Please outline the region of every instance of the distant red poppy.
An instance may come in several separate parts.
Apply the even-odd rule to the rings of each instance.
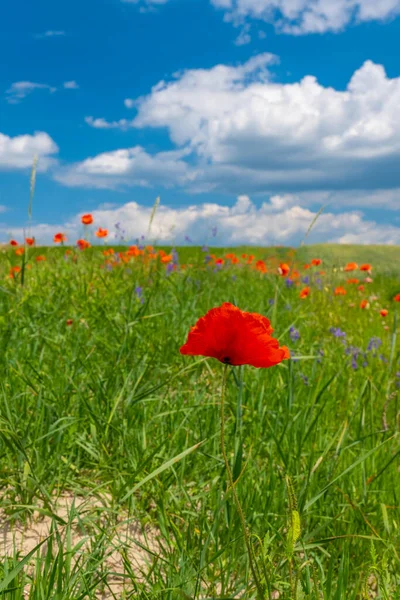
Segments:
[[[322,260],[320,259],[312,259],[311,264],[314,266],[319,266],[322,262]]]
[[[92,214],[84,214],[81,218],[81,220],[82,224],[87,225],[89,225],[93,223],[93,218]]]
[[[280,275],[282,276],[286,276],[289,274],[290,270],[290,269],[289,265],[285,263],[281,263],[279,266],[278,270]]]
[[[398,294],[394,297],[394,301],[399,302],[400,302],[400,293]]]
[[[334,295],[346,295],[347,293],[347,291],[341,286],[337,286],[334,291]]]
[[[299,295],[301,299],[302,298],[305,298],[309,296],[310,294],[310,287],[306,287],[302,289]]]
[[[24,248],[22,247],[15,249],[15,254],[18,256],[22,256],[24,253]]]
[[[357,263],[353,262],[350,262],[345,266],[344,271],[348,272],[353,271],[357,269],[358,269],[358,267]]]
[[[380,314],[383,318],[387,316],[389,311],[386,309],[382,309],[380,312]]]
[[[14,247],[19,245],[17,241],[13,239],[11,240],[9,241],[11,242],[9,242],[11,246],[15,246]]]
[[[25,238],[25,241],[28,246],[33,246],[35,242],[35,238]]]
[[[368,300],[362,300],[360,304],[360,308],[363,309],[369,308],[368,307],[369,305]]]
[[[46,261],[46,257],[44,255],[40,255],[36,256],[36,262],[41,262]]]
[[[215,358],[223,363],[235,366],[248,364],[258,368],[267,368],[273,366],[290,357],[289,349],[285,346],[280,347],[278,341],[271,336],[273,330],[268,319],[262,315],[242,311],[230,303],[225,303],[221,306],[211,309],[191,328],[187,341],[180,349],[181,354],[188,355],[197,355]]]
[[[215,260],[215,264],[218,265],[223,265],[224,263],[224,259],[222,258],[218,258]]]
[[[59,232],[54,235],[53,240],[54,243],[62,243],[66,241],[67,240],[67,236],[63,233]]]
[[[73,322],[73,320],[71,319],[67,319],[66,321],[66,325],[68,326],[72,326]]]
[[[360,281],[356,278],[349,278],[348,280],[347,278],[347,283],[350,284],[358,284],[359,282]]]
[[[258,260],[255,265],[255,267],[258,271],[262,273],[266,273],[267,272],[267,268],[265,262],[262,260]]]
[[[108,229],[104,229],[100,227],[99,227],[95,234],[98,238],[104,238],[108,236]]]
[[[369,264],[364,264],[360,266],[360,270],[362,271],[371,272],[372,270],[372,266]]]
[[[305,264],[303,268],[305,269],[303,270],[306,270],[310,269],[311,265],[309,264]]]
[[[90,247],[90,244],[87,240],[83,239],[78,239],[76,243],[80,250],[84,250]]]
[[[359,285],[357,289],[361,292],[365,290],[365,286],[363,285]]]
[[[173,258],[172,254],[167,255],[166,253],[165,255],[161,257],[161,262],[165,264],[167,264],[173,260]]]

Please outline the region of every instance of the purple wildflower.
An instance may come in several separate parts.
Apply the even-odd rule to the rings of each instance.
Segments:
[[[367,347],[367,351],[371,351],[376,350],[382,345],[382,341],[380,338],[376,337],[372,337],[369,342]]]
[[[299,332],[295,327],[291,326],[289,331],[289,335],[292,341],[298,341],[300,337],[300,333]]]

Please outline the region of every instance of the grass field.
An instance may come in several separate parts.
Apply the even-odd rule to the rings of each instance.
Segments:
[[[269,317],[280,343],[289,346],[292,358],[269,369],[228,366],[225,408],[228,454],[253,547],[254,560],[265,599],[355,600],[400,598],[400,454],[399,417],[400,359],[396,294],[400,292],[400,247],[306,246],[297,251],[284,248],[203,249],[182,247],[165,265],[154,251],[127,257],[124,247],[105,257],[99,247],[81,251],[63,248],[26,248],[24,256],[16,256],[14,250],[3,249],[0,294],[0,448],[2,548],[0,593],[10,600],[123,598],[168,599],[257,598],[257,591],[221,451],[219,413],[224,366],[213,358],[182,356],[179,351],[191,327],[206,311],[225,302]],[[369,273],[342,271],[348,261],[372,263],[371,283],[364,283]],[[282,260],[292,269],[286,278],[277,273]],[[303,269],[312,258],[322,258],[322,266]],[[210,252],[225,259],[222,265],[206,257]],[[259,258],[265,262],[266,272],[253,266]],[[302,300],[298,293],[307,285],[310,295]],[[346,295],[334,295],[337,286],[344,286]],[[233,250],[239,262],[224,256]],[[250,264],[242,253],[256,255]]]

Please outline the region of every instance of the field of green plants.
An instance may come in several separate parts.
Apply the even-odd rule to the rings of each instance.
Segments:
[[[340,600],[400,598],[400,357],[399,338],[400,248],[313,246],[292,250],[285,248],[142,248],[139,243],[131,247],[96,246],[89,248],[20,246],[2,248],[0,274],[0,439],[1,509],[0,594],[9,600],[153,599]],[[180,349],[198,319],[225,302],[269,318],[279,344],[289,347],[291,357],[270,368],[224,365],[214,358],[181,355]],[[225,464],[221,439],[221,402],[223,398],[224,438],[229,471]],[[241,507],[246,525],[241,522],[235,495]],[[370,269],[359,270],[364,261]]]

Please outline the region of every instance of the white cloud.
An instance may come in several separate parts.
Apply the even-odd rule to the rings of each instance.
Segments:
[[[66,35],[66,32],[62,30],[49,30],[45,32],[40,34],[36,34],[36,38],[41,39],[55,37],[62,37]]]
[[[65,89],[79,89],[79,86],[76,81],[72,80],[71,81],[67,81],[63,83],[64,90]]]
[[[299,204],[305,207],[327,203],[333,206],[381,206],[400,210],[400,121],[397,114],[400,101],[400,78],[388,78],[382,66],[367,61],[353,75],[346,89],[340,91],[323,86],[311,75],[296,83],[282,84],[274,82],[269,72],[270,66],[278,60],[271,54],[262,54],[237,67],[218,65],[210,69],[189,70],[176,74],[170,82],[161,81],[153,87],[149,95],[128,102],[137,107],[137,115],[131,120],[106,121],[102,118],[87,117],[86,121],[90,126],[103,129],[166,128],[177,150],[151,155],[142,147],[127,148],[104,153],[63,170],[57,174],[57,179],[65,184],[112,188],[130,185],[180,186],[193,193],[214,191],[238,196],[242,191],[267,195],[296,193]],[[110,165],[123,164],[123,170],[110,169]]]
[[[0,170],[4,170],[23,169],[32,167],[34,157],[38,156],[39,160],[38,165],[38,170],[45,170],[55,163],[54,155],[58,154],[58,148],[56,144],[48,134],[44,132],[35,132],[34,135],[21,135],[13,137],[0,133]]]
[[[124,103],[125,107],[130,109],[134,107],[135,105],[135,101],[132,99],[128,98],[124,100]]]
[[[226,11],[226,19],[238,23],[242,22],[247,19],[257,19],[274,24],[277,30],[286,33],[298,35],[310,33],[322,33],[328,31],[341,31],[348,25],[352,23],[371,21],[382,21],[397,16],[400,12],[400,0],[210,0],[215,7]]]
[[[234,43],[238,46],[246,45],[250,43],[251,41],[250,28],[249,24],[246,23],[242,28]]]
[[[190,148],[198,157],[196,182],[216,190],[239,194],[241,188],[254,192],[375,188],[400,187],[400,173],[397,167],[400,156],[400,121],[397,116],[400,99],[400,78],[388,78],[383,67],[368,60],[355,72],[344,92],[323,86],[312,76],[307,76],[297,83],[283,84],[272,82],[267,69],[275,59],[272,55],[262,54],[237,67],[218,65],[210,69],[189,70],[179,74],[171,82],[159,82],[146,97],[137,100],[138,113],[133,122],[136,127],[167,128],[171,139],[177,146]]]
[[[52,94],[56,92],[58,88],[48,84],[26,81],[19,81],[11,84],[10,88],[6,90],[6,101],[11,104],[16,104],[36,90],[45,90]],[[79,87],[76,81],[73,80],[62,83],[62,87],[65,89],[78,89]]]
[[[119,121],[115,121],[111,122],[107,121],[103,118],[94,118],[91,116],[87,116],[89,117],[85,117],[85,122],[91,127],[99,129],[126,129],[132,125],[132,121],[128,121],[127,119],[120,119]]]
[[[19,102],[35,90],[47,90],[48,92],[53,93],[58,89],[47,84],[44,84],[26,81],[21,81],[12,83],[10,87],[6,92],[6,99],[8,103],[15,104]]]
[[[189,166],[183,159],[188,155],[188,150],[167,151],[153,155],[147,154],[141,146],[103,153],[71,166],[59,170],[55,175],[56,180],[67,186],[73,187],[77,186],[101,188],[113,188],[124,185],[151,187],[160,184],[167,187],[175,185],[182,185],[191,178]]]
[[[211,227],[218,227],[218,237],[212,239],[212,244],[227,245],[252,244],[262,246],[274,244],[297,244],[303,239],[311,223],[316,216],[316,212],[300,207],[295,196],[275,197],[257,209],[248,196],[243,195],[239,197],[235,205],[230,207],[214,203],[205,203],[186,207],[176,208],[160,205],[152,222],[151,238],[159,243],[182,243],[186,234],[194,243],[203,244],[210,236]],[[360,212],[353,211],[336,214],[327,212],[318,218],[308,241],[313,242],[365,243],[400,244],[400,227],[379,225],[373,221],[366,220]],[[152,207],[142,206],[135,202],[131,202],[119,207],[104,206],[92,212],[96,226],[109,228],[111,242],[116,238],[115,223],[121,223],[127,242],[147,233]],[[79,214],[67,223],[52,226],[44,224],[33,227],[32,232],[41,244],[50,241],[55,231],[65,231],[71,241],[79,238],[81,229]],[[22,229],[12,231],[14,237],[22,236]]]

